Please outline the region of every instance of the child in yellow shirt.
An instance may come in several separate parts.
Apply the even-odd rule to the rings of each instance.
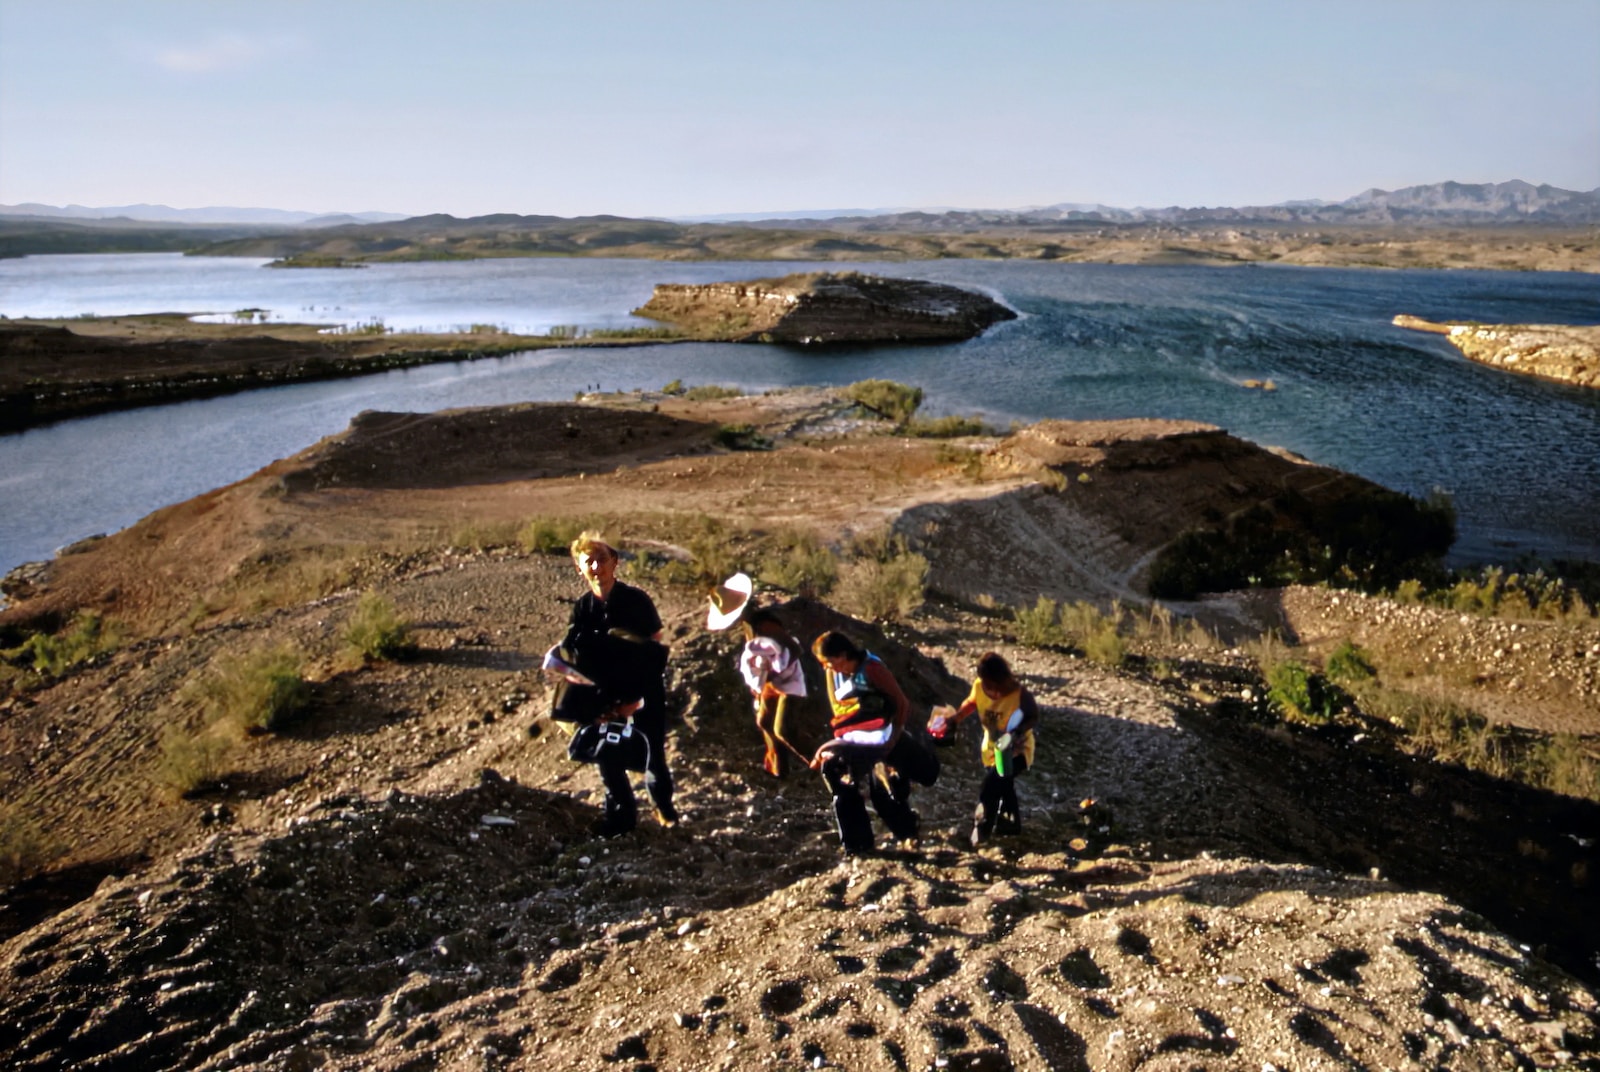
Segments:
[[[1003,656],[989,651],[978,660],[977,677],[968,696],[952,716],[956,723],[976,713],[983,728],[982,761],[987,770],[982,786],[969,841],[975,849],[995,832],[997,821],[1001,833],[1012,834],[1020,832],[1020,813],[1014,778],[1032,765],[1035,751],[1035,729],[1040,715],[1034,698],[1015,677]]]

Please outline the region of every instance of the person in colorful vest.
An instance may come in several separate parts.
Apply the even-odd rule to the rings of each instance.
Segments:
[[[905,738],[910,703],[884,662],[841,632],[823,633],[813,644],[813,652],[824,666],[833,737],[816,751],[810,767],[820,771],[829,789],[842,848],[847,855],[863,855],[873,851],[875,839],[861,790],[866,790],[874,810],[898,841],[915,841],[919,832],[919,817],[908,805],[910,780],[892,766],[882,777],[874,772],[879,763],[892,764],[894,751]]]
[[[989,652],[980,657],[971,691],[949,722],[953,725],[976,713],[983,729],[981,759],[987,771],[981,787],[970,840],[974,849],[994,834],[998,823],[1001,834],[1020,833],[1020,813],[1014,778],[1034,764],[1035,731],[1039,718],[1038,707],[1031,693],[1019,683],[1005,659],[997,653]],[[937,718],[930,731],[938,738],[951,727],[939,725]]]

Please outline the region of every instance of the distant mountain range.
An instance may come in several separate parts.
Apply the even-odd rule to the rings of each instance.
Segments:
[[[835,213],[811,211],[758,218],[750,214],[699,218],[708,222],[797,223],[805,227],[848,220],[849,229],[898,230],[959,222],[971,225],[1023,225],[1070,221],[1119,223],[1278,222],[1353,223],[1503,223],[1524,221],[1558,224],[1600,223],[1600,188],[1583,192],[1515,180],[1501,183],[1467,184],[1452,181],[1388,191],[1374,188],[1343,201],[1297,200],[1269,206],[1122,208],[1098,204],[1065,203],[1017,209],[845,210]]]
[[[91,207],[72,205],[62,207],[33,203],[0,206],[0,215],[95,220],[115,219],[184,224],[254,224],[299,227],[322,227],[361,223],[388,222],[409,218],[404,214],[372,212],[318,214],[309,212],[263,208],[217,207],[178,209],[163,205],[142,204],[108,207]]]
[[[1583,192],[1515,180],[1501,183],[1473,184],[1446,182],[1387,191],[1373,188],[1343,201],[1295,200],[1269,206],[1122,208],[1100,204],[1067,203],[1012,209],[854,209],[735,213],[653,220],[661,223],[741,225],[763,229],[777,227],[803,230],[872,231],[978,230],[997,227],[1035,227],[1061,224],[1306,222],[1363,224],[1412,223],[1498,224],[1524,222],[1564,225],[1600,223],[1600,188]],[[420,226],[458,226],[465,222],[443,214],[415,217],[377,211],[325,214],[258,208],[217,207],[186,209],[144,204],[100,208],[22,204],[0,206],[0,216],[10,224],[72,221],[92,227],[125,227],[136,222],[199,228],[223,226],[294,230],[406,222]],[[479,226],[498,222],[546,226],[577,221],[559,217],[500,214],[471,218]],[[581,218],[621,222],[622,217],[598,216]]]

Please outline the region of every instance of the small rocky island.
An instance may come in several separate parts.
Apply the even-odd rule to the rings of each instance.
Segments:
[[[1392,319],[1397,327],[1442,334],[1468,359],[1510,371],[1589,388],[1600,388],[1600,325],[1491,325],[1461,322],[1436,323],[1403,313]]]
[[[633,314],[672,323],[695,336],[742,342],[777,342],[810,344],[910,341],[957,341],[975,337],[994,323],[1015,318],[1016,313],[987,296],[952,286],[919,280],[885,278],[853,272],[831,273],[821,272],[745,281],[707,284],[658,284],[650,301]]]

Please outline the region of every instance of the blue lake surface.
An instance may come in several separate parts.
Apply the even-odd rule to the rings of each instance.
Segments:
[[[1440,488],[1453,496],[1461,519],[1456,561],[1508,560],[1523,552],[1600,559],[1600,393],[1532,380],[1467,362],[1441,337],[1394,328],[1394,314],[1507,323],[1600,323],[1600,276],[1588,274],[1072,265],[1029,262],[938,261],[846,266],[879,274],[939,280],[985,291],[1007,302],[1022,316],[964,344],[807,349],[690,343],[592,351],[552,350],[266,390],[82,419],[0,438],[0,572],[74,540],[124,527],[153,510],[233,481],[343,428],[362,409],[425,411],[455,406],[566,399],[584,388],[655,389],[674,379],[757,390],[793,384],[841,384],[875,376],[917,384],[926,390],[925,412],[979,414],[994,422],[1148,416],[1201,420],[1418,495]],[[212,315],[259,308],[271,319],[440,331],[482,322],[533,334],[561,325],[617,327],[648,323],[629,316],[659,282],[703,282],[842,268],[836,264],[535,259],[383,265],[357,270],[267,270],[261,260],[155,254],[33,257],[0,261],[0,314],[13,317],[170,311]],[[1275,381],[1272,392],[1244,388],[1250,379]]]

